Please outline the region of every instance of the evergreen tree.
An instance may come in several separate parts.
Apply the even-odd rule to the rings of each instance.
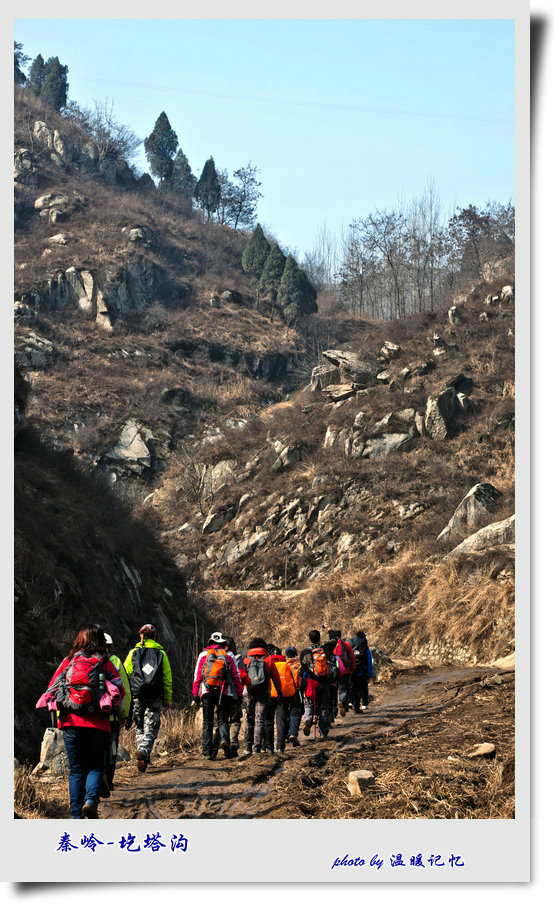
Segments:
[[[284,272],[279,285],[277,298],[282,307],[286,318],[289,323],[304,315],[310,314],[317,311],[316,292],[310,283],[304,271],[299,268],[293,256],[289,255],[286,261]]]
[[[192,171],[187,158],[183,152],[179,147],[173,161],[173,167],[170,182],[170,186],[173,191],[184,193],[189,199],[193,197],[197,181]]]
[[[44,78],[40,93],[40,98],[59,112],[64,107],[67,101],[68,87],[68,67],[61,64],[57,56],[49,59],[44,67]]]
[[[221,188],[214,161],[212,156],[206,162],[199,180],[198,181],[194,193],[194,197],[207,216],[207,220],[210,221],[219,204],[221,197]]]
[[[259,303],[260,282],[266,261],[270,253],[270,247],[261,227],[258,223],[248,243],[245,248],[242,257],[242,266],[245,272],[252,275],[252,284],[257,288],[257,306]]]
[[[26,77],[22,69],[28,62],[30,58],[23,53],[23,46],[21,43],[14,41],[14,86],[23,85],[26,81]]]
[[[170,182],[173,170],[173,159],[178,146],[178,136],[171,127],[166,113],[162,112],[159,116],[152,132],[144,141],[145,152],[152,174],[158,178],[160,188]]]
[[[268,295],[273,304],[276,302],[279,285],[285,268],[286,260],[285,256],[276,242],[266,259],[260,280],[260,290]]]
[[[45,64],[42,55],[39,53],[35,59],[33,60],[26,84],[28,89],[34,93],[38,97],[40,97],[44,82],[45,72]]]

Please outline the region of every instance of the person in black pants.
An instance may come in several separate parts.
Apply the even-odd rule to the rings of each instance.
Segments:
[[[355,664],[354,671],[351,677],[352,700],[355,714],[366,710],[368,706],[368,683],[373,674],[372,659],[371,652],[367,644],[367,640],[364,632],[359,630],[356,634],[350,641],[355,657]]]

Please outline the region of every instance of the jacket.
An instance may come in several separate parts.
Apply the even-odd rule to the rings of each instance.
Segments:
[[[58,712],[58,728],[62,729],[71,727],[84,728],[93,728],[110,733],[111,729],[110,715],[102,712],[96,712],[80,714],[68,711]],[[119,673],[110,659],[106,657],[104,664],[104,672],[106,683],[110,682],[116,686],[122,697],[125,696],[124,685]],[[48,687],[52,686],[60,675],[64,672],[70,663],[70,659],[65,657],[52,676]]]
[[[237,665],[233,656],[230,652],[226,652],[227,668],[227,679],[223,689],[223,694],[235,698],[242,696],[243,690],[243,686]],[[207,686],[202,679],[202,669],[209,653],[215,650],[221,649],[221,646],[215,644],[207,647],[199,655],[195,668],[192,691],[193,698],[204,696],[209,691]]]
[[[111,655],[110,660],[120,675],[125,693],[125,697],[114,712],[110,716],[112,721],[116,718],[124,720],[128,717],[132,702],[132,696],[130,688],[128,675],[121,661],[117,655]]]
[[[165,651],[161,645],[156,641],[152,639],[144,639],[144,647],[151,648],[156,648],[163,651],[162,669],[163,685],[163,701],[164,705],[170,705],[172,700],[172,674],[169,660]],[[127,674],[130,677],[133,671],[132,656],[134,651],[141,648],[143,644],[139,643],[129,651],[124,663],[124,667]]]
[[[269,656],[266,649],[259,648],[253,648],[248,651],[247,655],[244,659],[244,663],[247,669],[250,661],[253,656],[262,656],[267,668],[270,682],[270,688],[272,682],[276,691],[276,695],[282,695],[282,690],[280,676],[274,661],[275,656]]]

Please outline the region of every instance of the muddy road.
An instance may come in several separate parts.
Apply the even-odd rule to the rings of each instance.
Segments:
[[[300,747],[287,746],[285,758],[263,755],[226,760],[221,752],[213,763],[201,758],[199,747],[177,756],[155,755],[146,773],[140,775],[133,764],[118,764],[112,797],[101,801],[99,817],[123,819],[258,818],[395,818],[426,816],[432,818],[511,817],[514,806],[514,672],[492,667],[434,668],[421,665],[400,670],[394,678],[370,688],[374,698],[366,712],[337,718],[327,738],[299,735]],[[369,768],[376,777],[375,789],[362,798],[352,799],[346,786],[350,769]],[[469,759],[468,754],[477,743],[493,742],[497,750],[493,758]]]

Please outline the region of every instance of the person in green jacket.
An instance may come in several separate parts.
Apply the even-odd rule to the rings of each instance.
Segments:
[[[114,778],[119,740],[120,727],[126,723],[131,709],[132,699],[128,675],[120,658],[112,652],[113,648],[112,636],[104,631],[105,641],[110,660],[120,675],[125,692],[125,697],[115,711],[109,714],[111,728],[109,745],[107,750],[101,797],[108,798],[114,788]]]
[[[131,692],[134,698],[132,716],[136,731],[137,765],[139,772],[145,772],[150,759],[152,749],[160,728],[162,709],[168,710],[171,706],[172,694],[172,676],[169,660],[163,648],[157,641],[157,630],[152,624],[144,624],[139,631],[140,641],[129,653],[124,663],[124,667],[129,677]]]

